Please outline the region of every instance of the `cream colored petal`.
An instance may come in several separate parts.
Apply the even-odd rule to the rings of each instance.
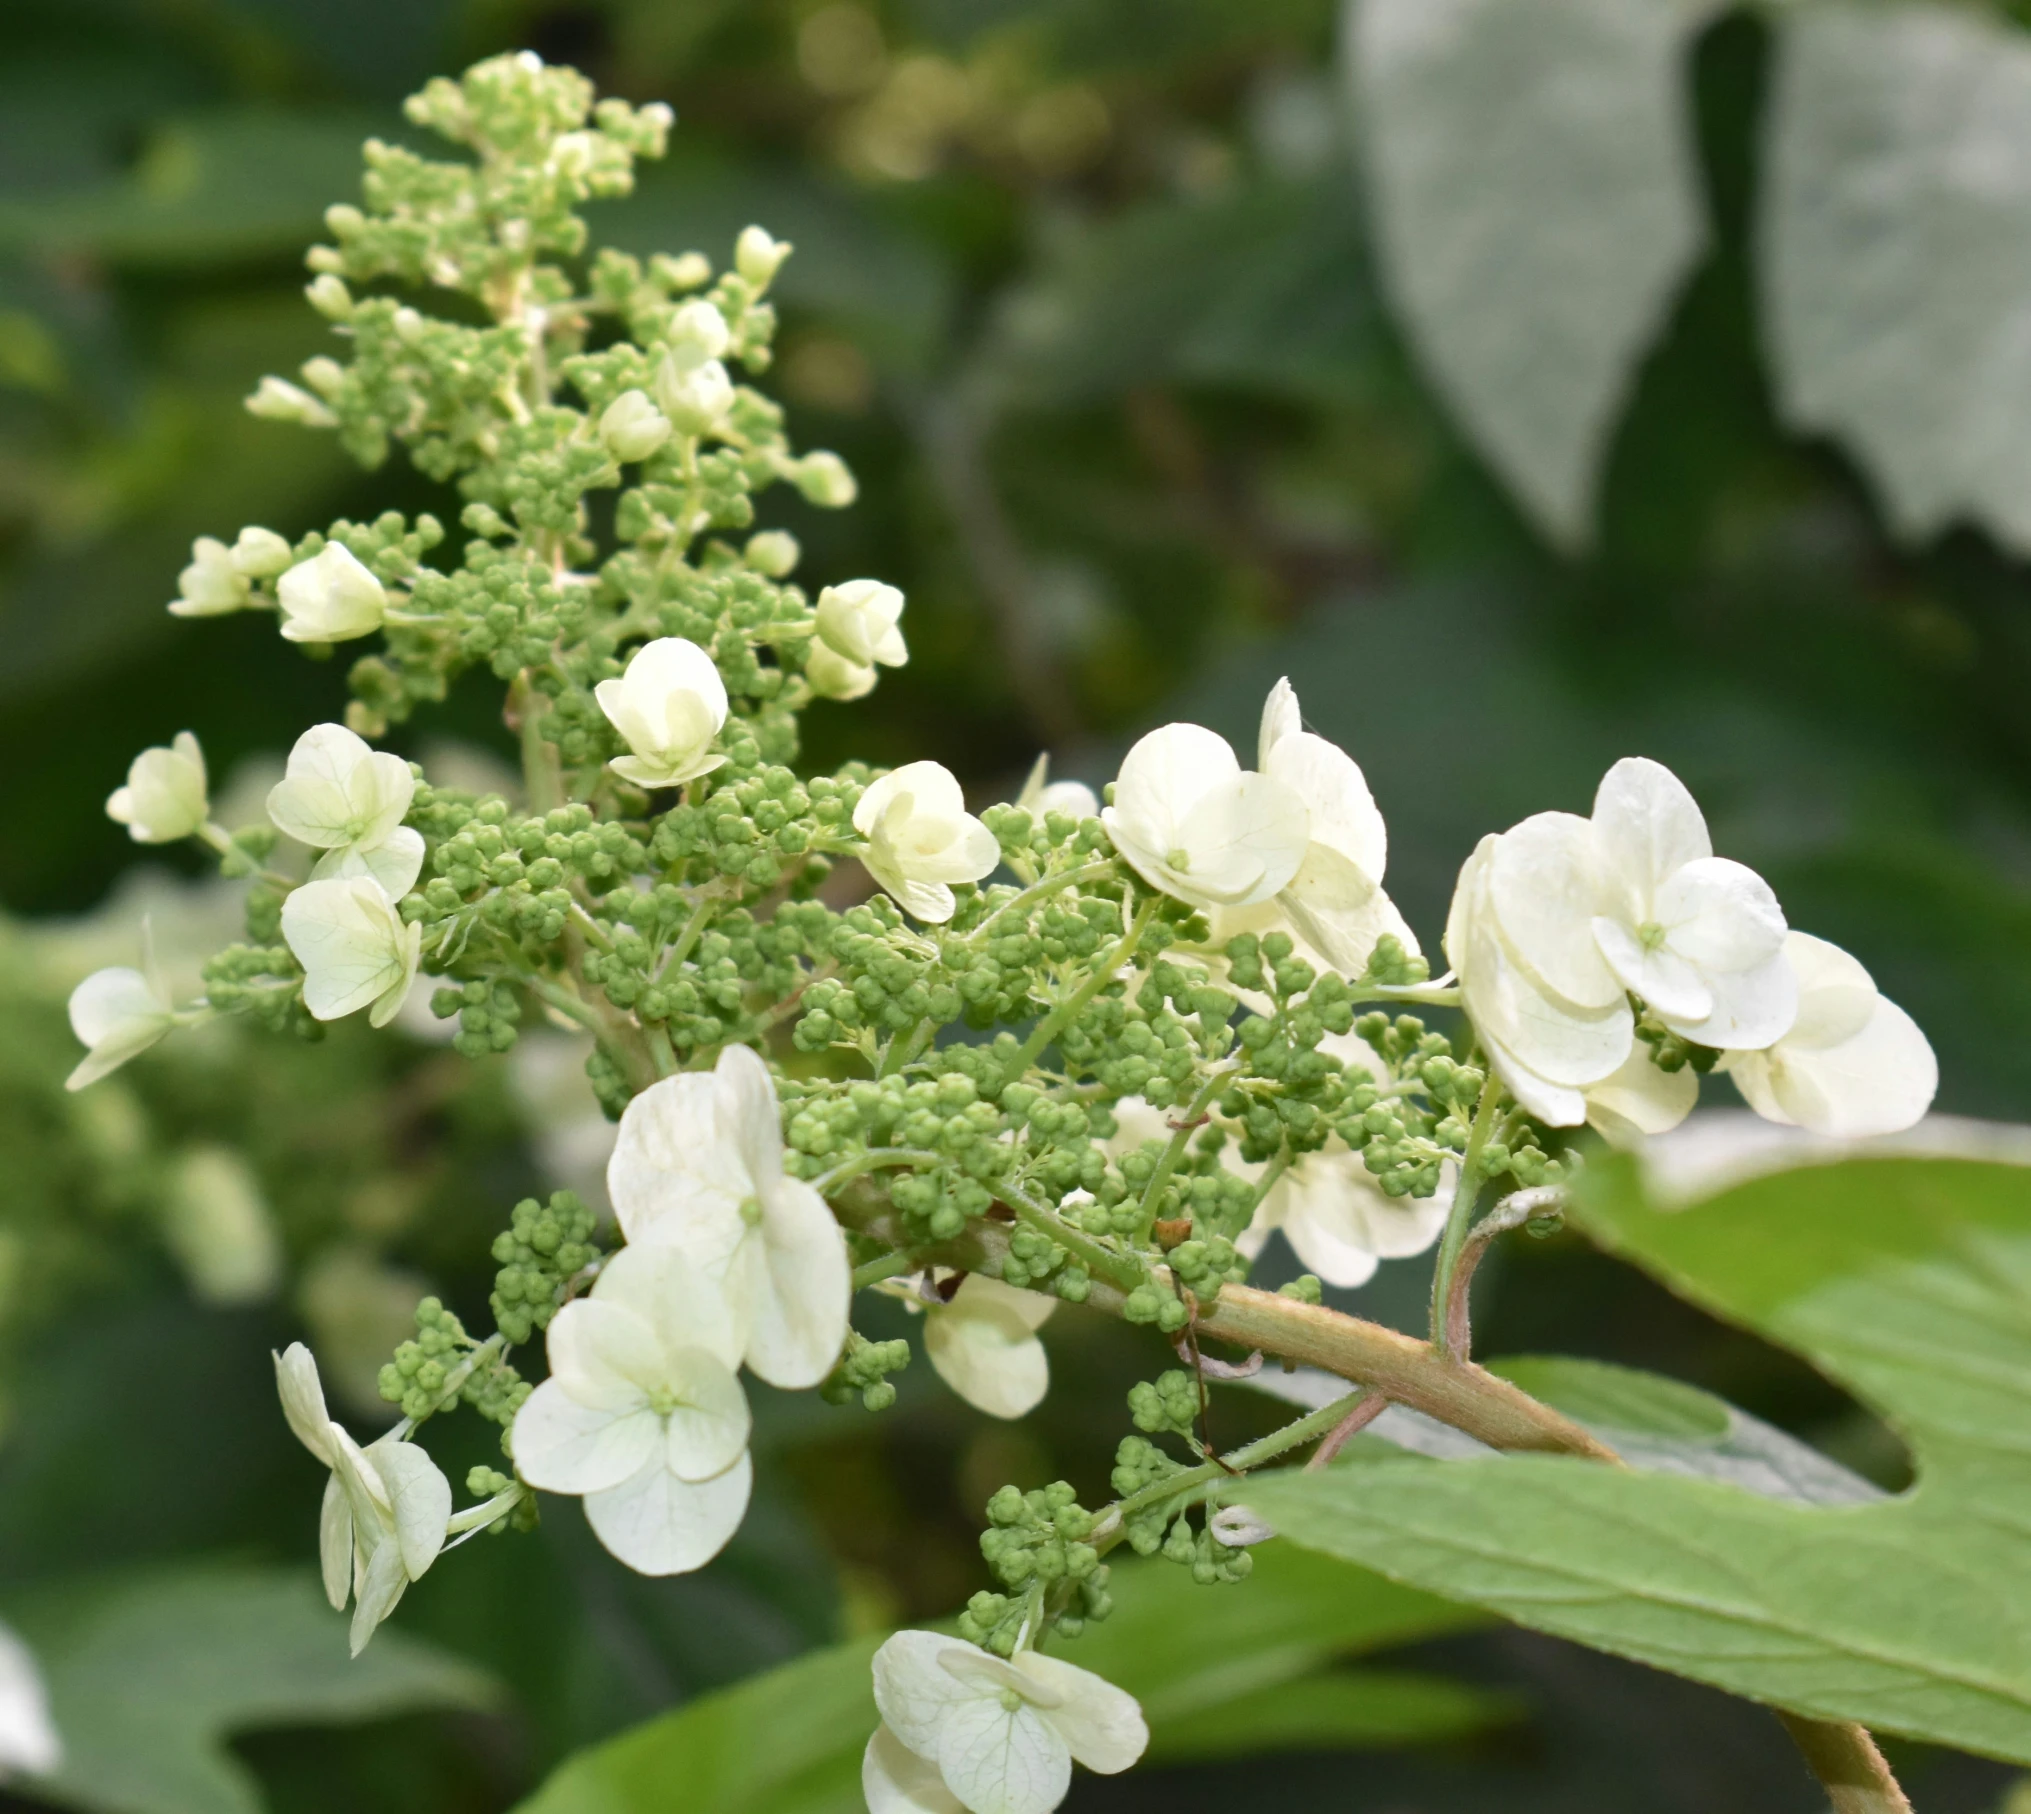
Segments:
[[[1652,1062],[1650,1046],[1638,1041],[1627,1061],[1614,1075],[1585,1091],[1588,1123],[1615,1146],[1632,1146],[1649,1136],[1668,1132],[1685,1119],[1698,1100],[1698,1077],[1689,1064],[1669,1074]]]
[[[1796,1051],[1781,1046],[1773,1055],[1773,1092],[1793,1122],[1821,1134],[1841,1138],[1863,1138],[1900,1132],[1916,1123],[1928,1110],[1937,1091],[1938,1063],[1928,1041],[1911,1017],[1894,1003],[1879,999],[1874,1015],[1863,1031],[1839,1045]]]
[[[1842,948],[1807,934],[1791,931],[1784,947],[1800,989],[1797,1018],[1783,1039],[1788,1048],[1799,1049],[1842,1044],[1864,1030],[1873,1017],[1879,995],[1866,968]]]
[[[947,1787],[935,1763],[910,1751],[886,1724],[880,1724],[871,1737],[863,1757],[862,1787],[869,1814],[966,1814],[961,1803]]]
[[[327,1479],[320,1507],[319,1553],[321,1578],[329,1603],[335,1611],[343,1611],[350,1596],[356,1545],[352,1514],[342,1485],[335,1475]]]
[[[642,1406],[616,1413],[581,1405],[553,1379],[539,1384],[517,1413],[513,1426],[513,1445],[516,1470],[532,1485],[550,1492],[579,1495],[618,1487],[648,1466],[660,1465],[664,1440],[662,1419]]]
[[[1378,939],[1394,935],[1409,956],[1420,953],[1415,935],[1383,890],[1345,856],[1327,845],[1313,842],[1292,882],[1276,897],[1298,935],[1344,977],[1357,978],[1365,972]]]
[[[679,1480],[657,1461],[615,1488],[585,1496],[586,1518],[603,1545],[619,1560],[644,1575],[664,1576],[698,1570],[720,1552],[738,1529],[752,1490],[752,1465],[745,1452],[732,1468],[713,1480],[695,1484]]]
[[[426,855],[426,843],[421,833],[407,826],[396,826],[382,843],[369,846],[350,845],[328,851],[313,868],[313,879],[365,877],[375,882],[391,900],[399,900],[414,887]]]
[[[1750,971],[1706,973],[1715,1000],[1711,1013],[1696,1019],[1659,1012],[1658,1017],[1672,1031],[1697,1044],[1718,1048],[1761,1049],[1783,1037],[1795,1023],[1798,1006],[1798,981],[1789,960],[1781,950],[1764,964]]]
[[[1165,864],[1182,876],[1186,885],[1182,899],[1243,907],[1275,896],[1289,884],[1303,863],[1309,844],[1309,814],[1302,800],[1281,783],[1252,771],[1216,785],[1196,801],[1177,829],[1179,846],[1189,857],[1189,866],[1181,869],[1168,855]]]
[[[1666,880],[1684,865],[1711,857],[1711,844],[1702,813],[1685,785],[1660,763],[1641,757],[1620,760],[1606,773],[1597,792],[1592,821],[1599,834],[1601,859],[1635,918],[1649,917],[1642,909]]]
[[[333,1465],[333,1448],[328,1434],[331,1423],[315,1360],[305,1343],[292,1342],[285,1351],[273,1355],[278,1392],[284,1416],[291,1431],[309,1452],[328,1468]]]
[[[607,1173],[608,1190],[622,1228],[630,1241],[671,1238],[708,1268],[725,1265],[746,1230],[739,1205],[753,1193],[752,1181],[732,1144],[722,1139],[718,1125],[720,1086],[710,1074],[683,1073],[661,1080],[633,1098],[623,1114]]]
[[[753,1230],[746,1230],[720,1273],[707,1270],[682,1243],[651,1238],[609,1257],[592,1291],[592,1302],[632,1316],[653,1333],[664,1360],[682,1350],[702,1350],[728,1369],[737,1367],[747,1344],[754,1295],[747,1256],[760,1245]]]
[[[1499,837],[1490,852],[1487,868],[1487,908],[1509,957],[1545,990],[1584,1010],[1600,1010],[1621,999],[1622,985],[1596,949],[1592,922],[1609,907],[1593,826],[1586,820],[1564,813],[1542,813],[1525,820]]]
[[[1715,998],[1702,973],[1672,949],[1648,947],[1619,921],[1599,916],[1592,923],[1597,949],[1623,986],[1643,999],[1658,1015],[1698,1021],[1713,1013]]]
[[[1075,1761],[1098,1774],[1117,1774],[1134,1766],[1147,1747],[1149,1731],[1136,1698],[1104,1678],[1056,1657],[1025,1650],[1012,1660],[1020,1671],[1060,1696],[1060,1704],[1044,1714],[1067,1744]]]
[[[1258,744],[1258,769],[1267,772],[1270,766],[1271,752],[1279,741],[1302,733],[1302,715],[1295,691],[1287,677],[1280,678],[1267,695],[1260,721]]]
[[[605,1295],[573,1300],[558,1311],[547,1330],[547,1347],[552,1379],[578,1403],[613,1415],[635,1410],[668,1383],[666,1354],[651,1320]],[[633,1264],[640,1264],[639,1249],[623,1249]],[[618,1270],[621,1254],[608,1261],[609,1268]]]
[[[713,1355],[699,1349],[682,1349],[671,1354],[671,1390],[676,1402],[665,1419],[663,1451],[665,1465],[674,1476],[688,1482],[710,1481],[731,1468],[747,1449],[752,1423],[748,1402],[735,1373]]]
[[[975,1698],[956,1707],[940,1727],[937,1760],[945,1783],[973,1814],[1052,1814],[1069,1791],[1071,1758],[1066,1740],[1039,1710],[1023,1702],[1010,1710],[997,1698]]]
[[[845,1343],[850,1310],[852,1269],[843,1233],[827,1204],[809,1184],[782,1176],[763,1187],[761,1234],[767,1285],[757,1298],[747,1352],[747,1363],[758,1376],[779,1388],[795,1390],[818,1384],[831,1371]]]
[[[873,1694],[882,1718],[905,1746],[923,1756],[936,1757],[940,1730],[954,1711],[968,1700],[996,1691],[971,1678],[963,1678],[946,1667],[948,1660],[968,1661],[986,1654],[956,1637],[920,1630],[903,1630],[890,1636],[872,1658]]]
[[[406,1574],[413,1581],[426,1572],[441,1550],[452,1508],[451,1485],[426,1451],[414,1443],[383,1438],[364,1451],[384,1482],[393,1512],[395,1537]]]
[[[382,1542],[369,1557],[364,1574],[358,1583],[355,1610],[350,1629],[350,1653],[354,1658],[360,1655],[378,1627],[393,1611],[409,1581],[398,1545],[393,1542]]]
[[[403,982],[409,945],[408,933],[379,887],[368,879],[311,881],[291,892],[284,902],[281,915],[283,936],[305,970],[304,1001],[312,1016],[321,1020],[337,1019],[364,1008]]]
[[[926,1352],[936,1371],[958,1396],[980,1411],[999,1418],[1016,1420],[1035,1408],[1049,1391],[1048,1355],[1025,1317],[1002,1299],[978,1294],[969,1304],[961,1302],[973,1282],[996,1283],[971,1274],[950,1306],[928,1312],[925,1331]],[[1009,1297],[1038,1295],[1003,1289]]]
[[[1359,766],[1345,752],[1324,738],[1303,731],[1282,736],[1263,765],[1263,772],[1287,786],[1302,799],[1310,812],[1310,839],[1338,851],[1376,884],[1387,871],[1387,828]]]
[[[1782,949],[1786,931],[1784,917],[1773,891],[1760,875],[1729,859],[1711,858],[1685,865],[1659,886],[1654,899],[1655,918],[1666,930],[1669,949],[1705,972],[1743,971],[1761,966]]]

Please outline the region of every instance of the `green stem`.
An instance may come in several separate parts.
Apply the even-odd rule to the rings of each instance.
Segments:
[[[709,897],[698,902],[670,951],[658,968],[655,980],[659,983],[687,959],[701,937],[718,902]]]
[[[1440,1355],[1453,1359],[1448,1322],[1455,1274],[1470,1230],[1480,1185],[1480,1158],[1493,1130],[1502,1087],[1491,1066],[1487,1072],[1468,1141],[1460,1161],[1458,1180],[1435,1262],[1429,1327],[1433,1346]]]
[[[916,1269],[916,1261],[912,1255],[900,1250],[866,1262],[854,1269],[852,1275],[852,1290],[857,1294],[860,1290],[884,1280]]]
[[[927,1149],[901,1148],[879,1148],[842,1163],[811,1181],[813,1189],[823,1196],[827,1196],[851,1180],[873,1170],[889,1166],[934,1165],[945,1163],[943,1156]]]
[[[1357,1006],[1378,1003],[1391,1003],[1457,1007],[1461,1002],[1461,991],[1455,986],[1427,984],[1402,985],[1372,985],[1350,996],[1350,1004]]]
[[[1095,1545],[1104,1554],[1124,1538],[1128,1516],[1148,1506],[1167,1502],[1200,1488],[1246,1472],[1297,1447],[1330,1434],[1369,1395],[1364,1387],[1357,1390],[1261,1439],[1230,1452],[1220,1462],[1207,1462],[1142,1488],[1098,1514],[1103,1525],[1112,1514],[1113,1527],[1095,1536]]]
[[[1051,1209],[1006,1184],[996,1187],[996,1195],[1014,1210],[1019,1222],[1043,1234],[1082,1261],[1091,1272],[1126,1293],[1144,1284],[1146,1276],[1139,1260],[1106,1247],[1055,1214]]]
[[[1004,1073],[1017,1076],[1028,1070],[1042,1051],[1082,1012],[1104,987],[1116,979],[1116,973],[1134,953],[1159,903],[1154,894],[1136,911],[1122,940],[1097,962],[1090,976],[1069,998],[1040,1020]]]
[[[1214,1096],[1242,1067],[1236,1064],[1215,1071],[1206,1081],[1180,1120],[1172,1122],[1173,1133],[1144,1191],[1139,1208],[1138,1240],[1148,1240],[1153,1224],[1155,1208],[1197,1126],[1201,1123]]]
[[[649,1049],[660,1078],[666,1078],[675,1074],[681,1068],[666,1028],[660,1024],[652,1024],[645,1029]]]
[[[1118,872],[1112,858],[1045,876],[1026,888],[994,910],[984,922],[966,937],[966,944],[973,947],[988,938],[999,922],[1039,900],[1063,889],[1110,878]]]

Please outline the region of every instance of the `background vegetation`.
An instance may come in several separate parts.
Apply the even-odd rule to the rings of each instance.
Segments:
[[[323,348],[299,262],[324,204],[352,192],[362,135],[404,136],[397,102],[428,75],[522,45],[680,113],[673,155],[599,225],[629,250],[724,249],[750,219],[793,241],[775,389],[800,444],[836,446],[860,475],[862,503],[839,515],[778,506],[816,576],[880,575],[907,590],[912,662],[866,706],[815,709],[811,759],[938,757],[981,799],[1009,798],[1037,751],[1097,784],[1140,729],[1183,715],[1247,741],[1267,684],[1289,672],[1312,720],[1362,761],[1393,832],[1391,892],[1431,944],[1473,838],[1544,806],[1581,808],[1606,762],[1637,750],[1671,763],[1707,804],[1719,846],[1768,875],[1797,922],[1854,950],[1934,1038],[1947,1110],[2013,1119],[2030,1095],[2031,582],[2004,508],[1947,510],[1914,541],[1849,450],[1779,421],[1757,237],[1776,30],[1760,16],[1712,17],[1689,47],[1693,174],[1713,230],[1633,358],[1601,442],[1590,524],[1530,507],[1529,453],[1492,465],[1386,293],[1327,0],[583,0],[68,0],[11,8],[0,26],[0,752],[13,799],[0,867],[0,1607],[118,1718],[81,1805],[150,1813],[506,1809],[572,1748],[833,1637],[950,1612],[977,1582],[971,1534],[992,1484],[1103,1477],[1132,1338],[1068,1313],[1048,1333],[1059,1374],[1098,1382],[1018,1428],[986,1427],[918,1366],[884,1419],[785,1401],[758,1411],[777,1489],[703,1576],[650,1583],[610,1562],[570,1507],[429,1577],[357,1674],[309,1589],[315,1479],[273,1410],[263,1350],[306,1327],[369,1418],[372,1374],[423,1286],[483,1302],[485,1241],[517,1197],[597,1156],[568,1053],[541,1045],[480,1065],[349,1025],[306,1049],[217,1038],[68,1099],[64,992],[95,963],[125,961],[144,904],[172,954],[201,948],[217,899],[136,850],[99,809],[134,750],[196,728],[218,775],[256,777],[344,690],[255,618],[178,625],[162,611],[193,536],[434,503],[414,474],[360,475],[327,442],[243,414],[251,383]],[[1276,1765],[1277,1795],[1362,1809],[1810,1809],[1814,1790],[1753,1709],[1543,1638],[1405,1629],[1421,1664],[1489,1694],[1349,1735],[1385,1749]],[[1802,1364],[1709,1320],[1569,1236],[1508,1257],[1481,1318],[1489,1353],[1558,1344],[1697,1380],[1895,1486],[1907,1465],[1893,1438]],[[1074,1807],[1229,1806],[1262,1777],[1207,1763],[1078,1787]],[[1898,1759],[1926,1809],[1995,1806],[1999,1772],[1940,1752]],[[507,752],[477,690],[410,730],[478,765]],[[1350,1300],[1385,1321],[1417,1316],[1424,1282],[1409,1262]]]

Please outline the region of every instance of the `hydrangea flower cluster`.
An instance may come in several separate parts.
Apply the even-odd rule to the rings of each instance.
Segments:
[[[1262,1528],[1222,1498],[1248,1469],[1317,1441],[1326,1456],[1378,1402],[1359,1390],[1246,1451],[1216,1456],[1204,1432],[1209,1343],[1242,1326],[1265,1352],[1314,1353],[1319,1328],[1360,1328],[1319,1296],[1439,1243],[1434,1364],[1464,1355],[1462,1250],[1488,1200],[1527,1187],[1550,1216],[1585,1122],[1616,1140],[1674,1125],[1716,1068],[1769,1117],[1851,1136],[1905,1126],[1928,1106],[1936,1076],[1924,1038],[1849,956],[1789,928],[1768,886],[1712,850],[1697,805],[1657,763],[1618,763],[1587,818],[1548,812],[1483,842],[1461,873],[1438,979],[1385,890],[1387,830],[1358,764],[1311,730],[1287,680],[1267,698],[1252,771],[1214,731],[1173,723],[1142,738],[1101,793],[1038,766],[1015,801],[970,809],[958,779],[933,761],[814,774],[799,765],[798,714],[812,699],[867,700],[908,654],[903,593],[872,577],[802,587],[795,538],[758,522],[770,486],[841,508],[855,484],[835,454],[791,450],[780,409],[756,388],[775,326],[768,288],[791,248],[750,227],[730,261],[589,251],[580,205],[627,191],[636,159],[661,154],[670,114],[595,97],[582,77],[521,54],[428,86],[409,115],[464,150],[446,161],[370,143],[362,205],[332,208],[308,295],[348,353],[260,383],[254,413],[330,433],[370,466],[398,447],[460,500],[456,513],[199,539],[170,610],[191,619],[260,610],[311,651],[356,644],[344,720],[306,729],[256,826],[215,824],[197,739],[139,755],[107,810],[144,843],[196,839],[247,884],[246,939],[212,959],[202,1000],[176,1004],[146,969],[100,972],[72,1000],[80,1088],[189,1023],[232,1013],[308,1038],[355,1014],[387,1027],[422,979],[467,1056],[506,1051],[532,1013],[582,1029],[593,1087],[621,1127],[608,1176],[616,1226],[605,1230],[569,1195],[516,1206],[496,1243],[495,1332],[479,1338],[433,1300],[381,1376],[402,1420],[364,1447],[329,1417],[307,1349],[277,1357],[284,1414],[329,1476],[320,1534],[326,1586],[362,1646],[411,1583],[464,1536],[530,1522],[538,1493],[572,1496],[615,1557],[651,1575],[702,1567],[740,1526],[753,1480],[743,1376],[880,1409],[910,1348],[852,1328],[855,1292],[880,1286],[918,1307],[933,1369],[986,1415],[1022,1417],[1051,1389],[1040,1328],[1063,1301],[1146,1328],[1158,1365],[1132,1395],[1110,1506],[1082,1508],[1068,1485],[995,1495],[981,1547],[992,1577],[950,1637],[906,1631],[881,1649],[865,1782],[870,1808],[1044,1814],[1065,1796],[1071,1768],[1126,1769],[1147,1737],[1129,1697],[1042,1649],[1109,1611],[1108,1554],[1123,1541],[1212,1585],[1242,1580]],[[457,789],[378,744],[475,666],[498,680],[523,767],[515,795]],[[460,1405],[499,1425],[509,1469],[473,1469],[463,1510],[419,1436]],[[1249,1288],[1250,1264],[1279,1230],[1311,1273],[1278,1295]],[[541,1336],[547,1370],[533,1387],[509,1356]]]

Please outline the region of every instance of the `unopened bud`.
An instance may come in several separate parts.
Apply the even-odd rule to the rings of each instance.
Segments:
[[[790,243],[777,240],[761,227],[751,224],[740,233],[736,246],[735,265],[740,275],[759,290],[767,287],[793,249]]]
[[[631,463],[647,459],[667,441],[672,431],[670,421],[659,411],[646,393],[639,389],[631,389],[622,393],[609,404],[600,417],[599,430],[602,441],[618,462]]]
[[[820,450],[808,454],[794,464],[789,476],[807,501],[820,508],[843,508],[851,505],[857,496],[857,484],[845,463],[836,453]]]

